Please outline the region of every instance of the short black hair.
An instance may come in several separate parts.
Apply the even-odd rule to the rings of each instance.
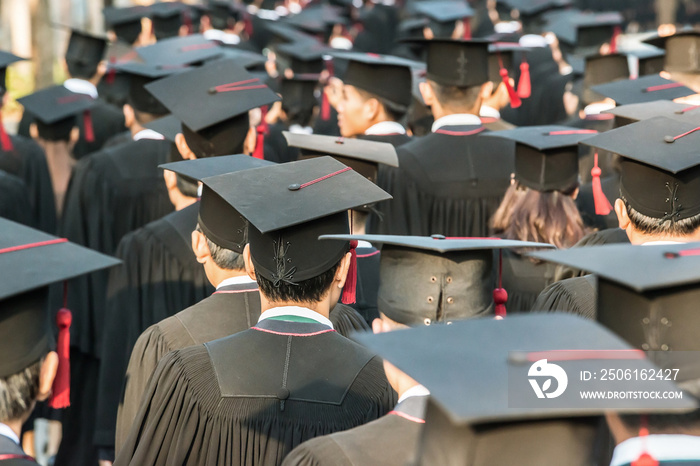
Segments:
[[[442,106],[453,109],[461,109],[465,110],[475,107],[478,101],[481,90],[481,85],[469,86],[451,86],[443,85],[428,79],[428,83],[433,90],[438,101]]]
[[[44,357],[32,364],[23,370],[7,377],[0,378],[0,422],[5,422],[20,419],[30,411],[37,396],[39,391],[39,379]]]
[[[335,266],[319,275],[295,284],[289,284],[281,281],[276,284],[259,274],[256,274],[258,286],[261,293],[268,299],[272,301],[280,302],[280,301],[301,303],[310,302],[319,302],[328,291],[333,283],[335,275],[341,261],[339,261]]]
[[[90,63],[86,64],[77,62],[73,60],[67,59],[66,61],[68,72],[72,78],[87,80],[92,79],[97,73],[99,63]]]
[[[630,220],[633,226],[642,233],[652,235],[662,234],[682,236],[689,235],[695,232],[700,226],[700,214],[680,220],[669,219],[665,220],[658,218],[654,218],[640,213],[631,206],[627,199],[622,197]]]
[[[401,122],[404,120],[408,112],[409,108],[408,106],[402,105],[388,100],[380,96],[356,87],[357,91],[365,101],[373,98],[377,100],[382,106],[386,114],[392,121]]]

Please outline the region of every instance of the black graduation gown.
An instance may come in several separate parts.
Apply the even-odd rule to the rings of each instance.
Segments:
[[[575,277],[556,282],[544,289],[535,302],[532,307],[532,312],[563,312],[575,314],[590,319],[595,320],[597,315],[597,281],[594,275],[587,275],[580,277]]]
[[[502,280],[503,288],[508,292],[508,299],[506,305],[507,313],[518,313],[530,311],[539,294],[554,280],[555,264],[547,262],[535,262],[517,252],[505,249],[502,253]]]
[[[577,206],[585,225],[599,229],[617,228],[619,224],[615,211],[612,209],[608,215],[597,215],[595,211],[595,205],[593,195],[592,184],[588,183],[581,186],[576,201]],[[612,206],[616,200],[620,196],[620,175],[616,173],[609,176],[601,178],[601,185],[603,193]]]
[[[116,254],[125,264],[121,267],[115,268],[110,271],[101,350],[96,412],[95,445],[104,450],[103,459],[109,459],[114,446],[117,411],[121,398],[124,377],[132,350],[140,334],[149,327],[204,299],[214,291],[206,276],[202,265],[197,262],[191,247],[191,233],[196,228],[199,208],[199,202],[152,222],[126,235],[119,244]]]
[[[439,131],[420,138],[398,148],[399,168],[380,166],[377,184],[393,196],[392,200],[378,203],[376,207],[382,218],[381,222],[376,215],[371,215],[368,228],[370,233],[384,234],[428,236],[434,234],[440,234],[450,237],[483,237],[488,235],[490,218],[498,207],[510,183],[511,174],[514,170],[514,150],[512,141],[490,138],[488,145],[476,140],[483,126],[444,126]]]
[[[225,464],[248,465],[277,465],[295,447],[308,439],[355,427],[381,417],[394,406],[394,394],[385,377],[381,360],[323,324],[266,319],[250,329],[219,340],[169,353],[161,360],[148,386],[136,419],[124,446],[116,457],[115,465],[216,465]]]
[[[356,303],[351,305],[366,321],[370,325],[375,318],[379,317],[377,302],[379,283],[379,271],[380,251],[371,245],[370,247],[359,247],[356,249],[357,257],[357,274],[356,297]]]
[[[593,232],[585,236],[572,247],[576,248],[609,244],[625,243],[629,243],[629,239],[625,231],[617,227]],[[558,281],[569,278],[586,275],[589,272],[564,265],[557,265],[555,272],[554,280]]]
[[[38,144],[31,139],[15,135],[9,135],[14,149],[10,151],[0,150],[0,169],[21,179],[26,185],[28,192],[28,200],[31,207],[32,222],[35,227],[52,234],[56,232],[56,213],[54,196],[50,174],[44,152]]]
[[[35,227],[35,221],[29,201],[29,190],[22,180],[0,169],[0,217],[8,219],[31,227]]]
[[[298,160],[299,152],[298,148],[290,148],[287,143],[282,132],[290,129],[285,123],[278,122],[269,126],[269,133],[265,136],[264,143],[264,159],[270,161],[277,163],[283,163]]]
[[[425,422],[424,417],[426,396],[409,397],[397,405],[389,414],[367,424],[345,431],[313,439],[302,444],[291,452],[285,459],[281,466],[323,466],[327,465],[344,466],[402,466],[416,464],[416,449],[420,443],[422,428]]]
[[[0,435],[0,458],[5,457],[5,459],[0,459],[0,465],[5,466],[30,466],[39,465],[33,459],[25,454],[21,447],[8,437]]]

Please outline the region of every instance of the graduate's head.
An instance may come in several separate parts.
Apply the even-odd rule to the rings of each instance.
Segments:
[[[114,38],[130,45],[136,45],[142,33],[142,18],[147,17],[149,13],[147,8],[143,6],[123,7],[125,8],[108,7],[103,10],[105,21],[111,31],[114,35]]]
[[[697,49],[700,45],[700,33],[692,29],[683,29],[678,32],[670,36],[658,36],[647,40],[646,42],[660,48],[665,49],[664,65],[663,70],[670,75],[672,79],[680,82],[700,93],[700,63],[697,58]]]
[[[412,74],[408,61],[390,56],[373,54],[343,53],[338,57],[348,61],[347,68],[342,77],[344,84],[341,98],[337,108],[339,128],[342,136],[347,137],[361,135],[370,127],[382,121],[395,121],[400,122],[405,118],[412,101]]]
[[[6,93],[8,85],[7,80],[7,68],[12,64],[18,61],[22,61],[24,59],[8,52],[0,51],[0,107],[4,104],[3,100]]]
[[[90,109],[94,103],[93,99],[88,96],[71,92],[63,86],[52,86],[17,100],[24,106],[25,111],[34,116],[34,121],[30,127],[30,135],[37,140],[47,142],[57,142],[76,143],[80,135],[78,118],[83,118],[83,127],[88,126],[84,123],[92,120]]]
[[[281,85],[282,102],[281,105],[286,117],[286,124],[291,125],[296,124],[304,127],[310,125],[313,118],[316,106],[316,102],[315,91],[318,84],[318,76],[314,75],[311,77],[296,77],[292,79],[283,79]]]
[[[67,68],[68,74],[73,78],[88,80],[93,80],[98,74],[99,66],[103,59],[107,43],[106,39],[101,37],[97,37],[81,31],[76,30],[72,30],[65,56],[65,61]]]

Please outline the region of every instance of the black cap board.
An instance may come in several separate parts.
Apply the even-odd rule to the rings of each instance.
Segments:
[[[204,184],[200,199],[198,220],[200,227],[207,238],[219,246],[241,254],[247,242],[247,230],[248,222],[228,203]],[[189,179],[197,181],[214,176],[272,165],[275,163],[259,159],[243,154],[180,161],[161,165],[159,167],[176,173]]]
[[[613,108],[604,112],[615,116],[615,126],[618,127],[644,120],[660,116],[696,124],[700,126],[700,107],[694,105],[686,104],[665,100],[656,101],[624,105]]]
[[[178,36],[180,28],[183,24],[183,14],[189,8],[185,4],[175,1],[171,2],[163,2],[155,3],[150,6],[150,15],[153,26],[153,31],[157,40],[161,40]]]
[[[144,6],[134,6],[132,7],[117,8],[115,7],[107,7],[103,9],[103,14],[105,19],[105,23],[113,30],[117,38],[129,44],[133,44],[139,37],[142,31],[142,25],[141,21],[143,17],[148,17],[150,13],[148,8]]]
[[[0,239],[0,298],[2,305],[0,316],[0,348],[3,354],[0,364],[0,377],[6,377],[27,368],[51,350],[53,332],[48,313],[46,286],[91,272],[120,264],[118,260],[37,230],[0,218],[0,229],[3,233]]]
[[[516,248],[553,248],[550,244],[504,240],[498,238],[452,239],[437,236],[431,237],[381,235],[328,235],[319,238],[323,240],[358,240],[367,241],[374,245],[381,245],[379,288],[377,305],[379,311],[393,321],[410,326],[449,322],[492,314],[494,310],[493,290],[497,287],[496,262],[493,251]]]
[[[415,11],[419,14],[424,16],[439,23],[446,23],[474,16],[474,11],[467,2],[456,0],[431,0],[427,1],[421,1],[414,4]]]
[[[650,75],[641,77],[637,79],[624,80],[593,86],[592,90],[606,97],[612,98],[618,105],[622,105],[660,100],[671,100],[695,94],[695,91],[680,83],[663,78],[657,75]]]
[[[26,59],[20,57],[8,52],[4,51],[0,51],[0,96],[6,92],[7,88],[6,77],[7,67],[16,62],[26,60]]]
[[[239,65],[247,69],[252,69],[264,65],[267,60],[265,56],[251,51],[230,47],[222,47],[221,59],[235,59]]]
[[[630,73],[628,59],[627,55],[616,53],[605,55],[596,54],[585,58],[583,101],[586,105],[603,100],[603,96],[592,90],[592,87],[601,84],[630,79]]]
[[[418,41],[426,46],[427,52],[427,65],[426,78],[442,85],[464,87],[479,85],[489,81],[489,42],[477,40],[462,40],[435,39],[427,41]]]
[[[697,124],[683,122],[663,117],[655,117],[603,133],[582,141],[583,144],[621,155],[620,168],[621,175],[620,186],[621,196],[639,213],[657,219],[661,222],[668,221],[673,222],[691,217],[700,213],[700,161],[697,156],[700,142],[700,132]]]
[[[276,61],[278,72],[284,74],[285,69],[290,69],[296,74],[307,74],[320,73],[324,68],[323,56],[329,53],[329,48],[315,39],[311,38],[304,38],[276,45],[273,48],[277,55]]]
[[[86,32],[75,29],[71,29],[71,34],[69,39],[65,57],[67,63],[70,71],[78,77],[84,78],[91,77],[96,73],[98,65],[103,59],[107,45],[107,40],[103,37],[90,34]]]
[[[95,101],[88,95],[71,92],[63,86],[57,85],[39,91],[19,99],[18,102],[23,105],[24,109],[34,117],[37,124],[40,137],[47,140],[63,139],[77,124],[75,117],[87,111],[94,105]]]
[[[138,55],[146,62],[155,65],[175,66],[200,64],[222,55],[222,48],[205,38],[200,34],[183,37],[173,37],[168,39],[160,40],[155,44],[136,48]]]
[[[252,258],[257,273],[272,282],[292,284],[318,276],[335,265],[349,249],[348,242],[318,241],[319,236],[325,234],[346,234],[349,228],[347,210],[391,198],[391,196],[348,167],[330,157],[320,157],[205,179],[203,183],[227,201],[250,222],[249,239]]]
[[[619,51],[627,54],[636,57],[638,62],[638,76],[644,76],[658,74],[664,70],[666,53],[663,49],[659,49],[655,47],[647,46],[649,47],[639,47],[627,50],[620,48]]]
[[[521,15],[532,16],[544,13],[553,9],[571,6],[574,3],[573,0],[498,0],[498,4],[502,4],[514,10],[518,10]]]
[[[150,129],[164,136],[168,141],[175,142],[176,135],[182,132],[182,124],[180,120],[173,115],[168,115],[146,123],[144,126],[148,129]]]
[[[312,34],[324,34],[329,33],[333,26],[337,24],[347,24],[348,20],[344,15],[343,9],[339,7],[323,3],[321,4],[312,4],[306,7],[300,12],[296,14],[288,16],[283,20],[285,24],[295,27]]]
[[[657,36],[647,40],[646,43],[665,49],[666,53],[664,70],[671,72],[696,73],[700,73],[700,31],[690,29],[680,31],[673,35],[662,37]]]
[[[366,53],[336,52],[332,56],[348,61],[348,65],[343,77],[344,84],[353,86],[376,95],[398,105],[407,107],[411,105],[412,93],[412,78],[411,67],[415,62],[401,58],[392,56]]]
[[[168,113],[168,110],[149,92],[145,89],[145,85],[149,83],[170,75],[186,71],[187,67],[155,65],[148,63],[142,63],[131,61],[111,65],[111,67],[128,77],[129,81],[129,85],[128,102],[135,110],[156,115],[163,115]]]
[[[567,10],[551,17],[546,29],[552,32],[557,36],[564,51],[569,53],[586,54],[597,53],[601,45],[612,40],[615,34],[616,28],[622,26],[623,18],[619,12],[603,12],[597,13],[583,12],[576,10]]]
[[[579,171],[578,164],[578,143],[597,134],[595,130],[576,129],[564,126],[534,126],[487,133],[479,137],[498,137],[512,140],[516,142],[515,156],[515,179],[529,188],[544,192],[555,190],[565,191],[575,186],[578,182]]]

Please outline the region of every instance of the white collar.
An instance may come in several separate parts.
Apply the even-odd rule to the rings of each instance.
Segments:
[[[13,430],[7,425],[3,423],[0,423],[0,435],[7,437],[18,445],[20,445],[20,440],[19,438]]]
[[[329,319],[310,309],[298,306],[284,306],[280,307],[272,308],[263,312],[260,316],[258,322],[269,318],[290,315],[311,319],[332,329],[334,328],[332,323]]]
[[[615,108],[615,103],[612,104],[603,102],[599,102],[588,105],[584,108],[584,114],[588,116],[593,115],[599,115],[604,112]]]
[[[645,246],[664,245],[668,245],[683,244],[683,242],[677,241],[649,241],[651,242],[646,242],[641,244],[641,246]]]
[[[242,275],[234,277],[227,278],[220,282],[216,288],[217,290],[225,286],[237,285],[242,284],[255,283],[255,281],[250,278],[247,274]]]
[[[293,134],[305,134],[309,135],[313,134],[313,128],[309,126],[302,126],[298,124],[292,124],[289,128],[289,132]]]
[[[493,118],[500,119],[501,117],[500,112],[496,109],[490,106],[486,105],[482,105],[480,109],[480,117]]]
[[[364,135],[378,135],[401,134],[405,134],[406,130],[400,123],[392,121],[384,121],[376,124],[370,127],[365,131]]]
[[[234,34],[224,32],[220,30],[214,29],[209,29],[203,33],[204,38],[211,41],[218,41],[230,45],[235,45],[239,44],[241,40],[239,36]]]
[[[94,99],[98,99],[98,92],[96,86],[88,81],[81,79],[74,78],[70,78],[65,81],[63,85],[68,90],[72,92],[81,94],[88,95]]]
[[[481,120],[478,115],[468,114],[452,114],[441,117],[435,120],[430,131],[435,132],[439,129],[445,126],[481,126]]]
[[[627,440],[621,443],[614,449],[612,461],[610,466],[619,466],[630,464],[634,461],[645,451],[659,461],[688,460],[700,459],[700,436],[680,435],[649,435],[644,438],[636,437]]]
[[[138,141],[142,139],[159,140],[163,140],[165,139],[163,135],[153,130],[149,129],[143,129],[134,135],[133,138],[134,141]]]
[[[357,248],[373,248],[373,246],[370,242],[362,240],[358,240]]]
[[[397,402],[400,403],[411,397],[427,396],[431,395],[430,394],[429,390],[425,387],[419,384],[410,388],[403,393]]]

